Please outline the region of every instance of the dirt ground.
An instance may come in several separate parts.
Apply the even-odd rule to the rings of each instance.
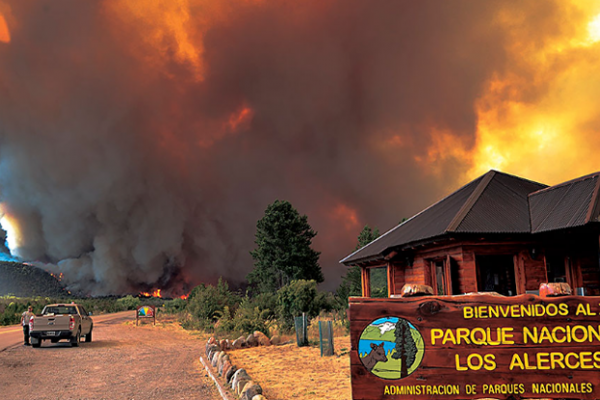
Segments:
[[[221,399],[199,360],[208,336],[196,335],[185,331],[175,324],[147,324],[137,327],[134,322],[119,323],[104,323],[94,328],[94,339],[92,343],[83,343],[78,347],[72,347],[67,343],[52,344],[45,341],[40,349],[21,346],[0,353],[0,399],[34,399],[39,400],[62,399],[199,399],[204,400]]]
[[[335,356],[320,357],[320,350],[318,346],[298,347],[295,343],[276,346],[250,348],[228,351],[230,358],[236,366],[245,368],[251,377],[263,387],[265,397],[269,400],[351,400],[349,348],[350,344],[349,336],[334,338]]]
[[[55,344],[45,341],[40,349],[21,346],[0,353],[0,398],[48,400],[61,399],[186,399],[215,400],[221,399],[212,380],[208,377],[199,359],[209,335],[185,331],[172,318],[164,317],[154,326],[147,323],[136,328],[135,322],[100,323],[94,330],[94,341],[72,348],[66,341]],[[321,357],[318,346],[299,347],[294,343],[275,346],[242,349],[228,352],[234,364],[245,369],[263,388],[267,400],[351,400],[349,350],[349,337],[335,337],[335,356]]]

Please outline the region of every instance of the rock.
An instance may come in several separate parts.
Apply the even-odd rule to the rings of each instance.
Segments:
[[[216,358],[215,367],[217,368],[217,372],[221,366],[221,361],[225,355],[226,355],[224,351],[220,351],[215,357]]]
[[[221,366],[218,370],[219,376],[225,376],[227,370],[231,367],[231,363],[229,359],[226,359],[221,365]]]
[[[223,354],[219,359],[217,363],[217,368],[219,372],[220,374],[221,372],[224,364],[229,361],[229,357],[224,351]]]
[[[218,346],[214,344],[210,346],[207,351],[207,356],[209,360],[210,360],[212,356],[215,351],[220,351],[219,346]]]
[[[254,347],[258,346],[258,341],[256,337],[252,334],[251,334],[247,336],[246,340],[246,344],[250,347]]]
[[[400,293],[401,297],[411,297],[416,296],[433,295],[433,289],[431,286],[418,284],[405,284],[401,289]]]
[[[259,345],[262,346],[270,346],[271,344],[271,342],[267,336],[263,333],[259,331],[255,331],[254,334],[254,336],[257,340]]]
[[[570,286],[568,283],[560,282],[551,282],[549,283],[541,283],[539,289],[539,293],[540,297],[555,297],[572,295],[572,291]]]
[[[249,381],[244,387],[241,392],[241,399],[246,400],[250,400],[257,395],[259,395],[263,393],[261,386],[257,384],[252,381]]]
[[[225,374],[225,376],[227,383],[230,383],[237,369],[235,366],[231,365]]]
[[[271,338],[271,344],[274,345],[278,345],[282,343],[280,336],[279,336],[276,335]]]
[[[251,400],[266,400],[266,398],[262,395],[258,395],[254,396]]]
[[[248,374],[244,368],[239,368],[234,374],[231,381],[231,387],[234,391],[235,390],[237,385],[240,380],[241,379],[250,380],[250,378]]]
[[[220,341],[220,344],[221,350],[227,350],[229,349],[228,345],[228,341],[224,339]]]
[[[246,346],[245,339],[246,338],[241,337],[237,339],[232,343],[232,349],[239,349]]]
[[[210,337],[207,342],[206,347],[206,352],[208,355],[208,351],[211,346],[217,343],[214,337]]]
[[[241,395],[242,390],[248,382],[252,382],[250,378],[242,377],[237,381],[234,389],[236,393],[236,394]]]
[[[217,363],[219,355],[223,352],[219,351],[215,351],[212,356],[211,363],[212,366],[215,367],[217,366]]]

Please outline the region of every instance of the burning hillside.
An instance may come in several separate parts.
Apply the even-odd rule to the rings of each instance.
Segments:
[[[59,279],[40,269],[29,265],[11,262],[0,262],[0,296],[5,296],[10,295],[20,297],[34,297],[38,296],[47,297],[65,297],[70,294],[62,286]]]
[[[94,294],[138,293],[156,289],[183,294],[198,282],[214,282],[219,275],[240,282],[251,269],[255,225],[268,204],[279,198],[291,201],[318,232],[315,241],[328,288],[334,288],[345,271],[336,261],[355,246],[357,234],[366,223],[384,230],[422,208],[450,189],[493,167],[550,184],[600,168],[594,155],[600,122],[595,107],[600,92],[597,69],[600,52],[600,4],[592,1],[519,2],[513,1],[410,1],[310,0],[298,2],[188,0],[135,2],[126,0],[87,2],[0,2],[0,178],[1,222],[13,257],[38,263],[60,274],[71,289]]]

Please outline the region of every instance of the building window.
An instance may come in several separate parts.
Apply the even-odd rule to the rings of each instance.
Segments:
[[[514,259],[513,255],[477,255],[476,258],[478,281],[478,290],[485,292],[496,292],[505,296],[513,296],[517,294],[516,285]]]
[[[445,295],[449,294],[447,278],[445,272],[444,261],[434,261],[433,265],[435,280],[434,279],[435,284],[436,294],[439,295]]]
[[[561,256],[551,254],[546,256],[545,260],[547,273],[548,282],[567,282],[567,275],[565,265],[565,258]]]
[[[456,261],[448,256],[444,259],[438,259],[430,260],[429,262],[431,274],[431,285],[434,290],[434,294],[439,295],[445,295],[460,294],[458,271],[459,267]]]
[[[370,297],[379,298],[388,298],[388,267],[378,267],[376,268],[370,268]]]

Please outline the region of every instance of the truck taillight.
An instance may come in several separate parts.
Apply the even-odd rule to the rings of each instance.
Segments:
[[[72,330],[74,329],[75,325],[75,320],[73,316],[70,316],[69,329]]]
[[[34,316],[30,317],[29,324],[29,329],[30,331],[33,330],[34,326],[34,317],[32,317]]]

